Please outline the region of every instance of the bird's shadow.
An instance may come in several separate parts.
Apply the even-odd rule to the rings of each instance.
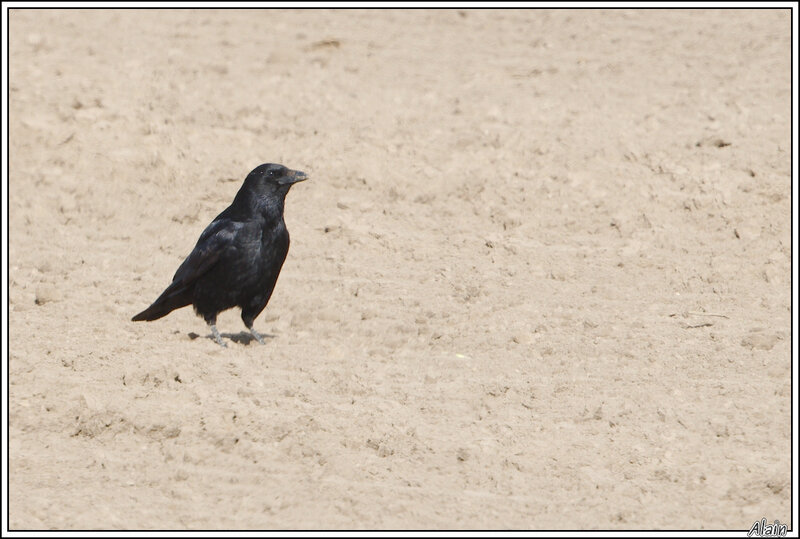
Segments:
[[[254,342],[257,342],[254,336],[248,332],[243,331],[238,333],[222,333],[220,334],[224,339],[228,339],[238,344],[249,345]],[[187,335],[192,341],[202,336],[190,331]],[[260,333],[263,339],[273,339],[277,335]],[[213,341],[214,339],[213,335],[209,333],[204,337]]]

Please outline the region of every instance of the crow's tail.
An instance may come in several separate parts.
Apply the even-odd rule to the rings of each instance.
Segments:
[[[192,298],[191,291],[185,288],[177,290],[173,290],[169,286],[153,304],[143,311],[133,317],[131,321],[151,321],[159,319],[165,316],[174,310],[192,304]]]

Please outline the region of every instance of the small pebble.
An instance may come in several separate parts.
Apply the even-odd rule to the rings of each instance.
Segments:
[[[63,297],[60,291],[54,285],[46,284],[42,284],[36,288],[35,297],[35,303],[38,305],[42,305],[47,303],[60,301]]]

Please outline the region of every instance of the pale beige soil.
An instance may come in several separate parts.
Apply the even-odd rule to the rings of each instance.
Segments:
[[[747,529],[760,518],[790,523],[790,11],[12,11],[10,19],[10,528],[252,528]],[[129,322],[161,292],[208,222],[230,202],[247,172],[262,162],[279,162],[312,175],[289,193],[285,215],[293,243],[275,294],[255,327],[270,336],[265,347],[248,341],[237,309],[221,315],[218,325],[230,344],[223,350],[189,308],[152,323]]]

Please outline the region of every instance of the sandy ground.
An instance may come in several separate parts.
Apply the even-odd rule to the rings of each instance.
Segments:
[[[10,525],[12,529],[251,528],[746,529],[762,517],[790,524],[790,11],[12,11],[10,15]],[[237,309],[221,315],[218,324],[230,347],[221,349],[189,308],[152,323],[129,322],[163,290],[207,223],[231,201],[246,173],[262,162],[279,162],[312,175],[287,197],[286,219],[293,243],[274,295],[255,327],[270,336],[264,347],[247,338]]]

